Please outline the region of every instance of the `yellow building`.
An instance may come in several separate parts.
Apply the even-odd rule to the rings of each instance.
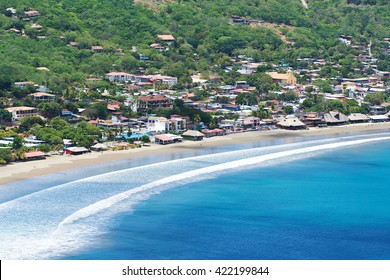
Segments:
[[[287,73],[267,72],[266,74],[270,75],[272,78],[274,83],[285,85],[294,85],[297,83],[297,79],[294,75],[292,71],[288,71]]]

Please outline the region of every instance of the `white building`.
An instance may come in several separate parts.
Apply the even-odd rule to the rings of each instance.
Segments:
[[[266,63],[262,62],[258,63],[248,63],[242,64],[240,69],[236,72],[238,72],[242,74],[252,74],[257,72],[257,68],[262,65],[266,65]]]
[[[34,82],[26,81],[28,82],[16,82],[15,81],[14,86],[18,88],[22,88],[26,87],[30,85],[33,86],[34,84]]]
[[[151,75],[150,78],[151,81],[155,83],[156,82],[160,82],[161,84],[165,84],[171,87],[172,86],[176,84],[177,84],[178,80],[177,77],[166,76],[156,75]]]
[[[187,125],[186,120],[186,118],[180,117],[171,117],[171,119],[169,119],[169,125],[168,129],[169,131],[173,131],[180,132],[186,130]]]
[[[152,116],[153,117],[149,117],[147,122],[146,125],[148,130],[150,131],[161,132],[165,132],[167,131],[169,126],[169,122],[167,118],[162,117],[158,117]]]
[[[111,72],[107,74],[106,73],[106,78],[111,82],[115,82],[113,81],[120,82],[126,82],[131,80],[134,79],[134,75],[128,73],[122,72]]]

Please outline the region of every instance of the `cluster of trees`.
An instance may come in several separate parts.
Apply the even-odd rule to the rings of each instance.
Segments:
[[[176,114],[184,116],[188,116],[193,122],[198,124],[202,121],[205,125],[209,125],[212,119],[211,115],[202,111],[184,105],[184,101],[180,99],[175,99],[173,108],[168,110],[164,109],[160,109],[155,111],[156,114],[167,118],[174,114]]]
[[[369,103],[372,105],[380,105],[384,102],[386,101],[390,101],[389,95],[384,93],[379,92],[377,93],[372,93],[368,94],[365,96],[364,101]]]
[[[38,150],[44,152],[63,150],[63,139],[69,139],[77,145],[89,148],[94,142],[100,140],[104,134],[101,129],[84,121],[79,123],[76,125],[71,125],[66,121],[59,117],[55,117],[46,122],[39,117],[26,117],[22,119],[19,130],[0,130],[0,139],[8,137],[13,138],[13,143],[11,148],[0,149],[0,164],[5,164],[11,161],[20,160],[24,159],[24,155],[26,152]],[[24,139],[17,134],[19,132],[35,135],[38,139],[45,141],[45,143],[40,145],[37,147],[28,147],[24,146]]]
[[[76,125],[72,125],[59,117],[56,117],[50,120],[46,123],[39,117],[24,117],[21,122],[20,129],[23,131],[34,135],[39,139],[44,141],[53,148],[54,147],[60,145],[62,149],[63,139],[69,139],[77,145],[89,148],[95,140],[101,139],[102,135],[102,130],[95,126],[84,121],[79,123]]]
[[[370,93],[365,100],[368,103],[363,103],[360,107],[357,101],[353,100],[342,101],[338,100],[325,100],[323,95],[316,94],[312,94],[308,93],[306,99],[302,102],[301,106],[304,111],[309,112],[327,112],[335,110],[339,111],[347,115],[354,113],[359,113],[368,114],[370,104],[375,105],[368,100],[371,100]],[[377,94],[373,94],[374,97]]]
[[[7,110],[1,109],[0,110],[0,125],[3,121],[4,123],[7,122],[11,122],[12,120],[12,113],[8,112]]]

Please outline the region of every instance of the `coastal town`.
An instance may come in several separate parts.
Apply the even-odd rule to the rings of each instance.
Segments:
[[[248,278],[255,276],[308,279],[319,278],[363,278],[388,279],[390,220],[388,181],[390,177],[390,0],[114,0],[0,0],[0,259],[7,260],[1,274],[11,279],[33,278],[37,274],[42,280],[63,277],[105,279],[150,276],[157,279],[161,276],[213,279],[225,275]],[[329,270],[329,261],[336,265]]]
[[[354,41],[353,36],[343,35],[338,38],[340,43],[351,55],[337,62],[330,61],[324,58],[306,57],[299,58],[294,65],[281,61],[277,64],[259,60],[243,55],[224,57],[221,63],[204,72],[192,73],[187,80],[174,76],[150,73],[148,66],[149,57],[138,52],[136,45],[131,48],[132,55],[144,63],[145,67],[139,67],[135,72],[127,72],[113,64],[113,71],[100,76],[87,77],[83,83],[69,85],[63,90],[52,90],[48,84],[40,84],[35,81],[15,81],[6,90],[7,94],[1,98],[0,121],[0,164],[45,158],[54,155],[77,155],[96,151],[133,149],[154,144],[166,145],[186,141],[201,141],[206,138],[218,137],[250,131],[289,130],[306,130],[359,123],[388,122],[390,114],[389,85],[390,72],[378,70],[379,59],[372,55],[371,42],[364,44]],[[31,25],[27,31],[12,27],[7,32],[14,32],[18,36],[40,36],[40,40],[47,39],[41,31],[44,27],[34,21],[41,16],[39,11],[32,9],[24,12],[23,19]],[[159,55],[175,49],[175,34],[158,34],[155,38],[155,43],[150,44],[150,50]],[[101,45],[92,45],[87,51],[99,56],[107,56],[113,53],[124,55],[124,49],[107,49]],[[265,24],[264,22],[250,21],[242,17],[232,16],[229,21],[233,25]],[[389,56],[390,38],[384,38],[381,52]],[[70,41],[66,44],[69,49],[81,47],[77,41]],[[18,18],[15,8],[8,8],[7,13],[13,17]],[[36,67],[37,71],[50,72],[49,68],[43,65]]]

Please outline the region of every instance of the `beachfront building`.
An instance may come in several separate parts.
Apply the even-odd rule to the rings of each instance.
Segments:
[[[11,113],[12,113],[12,121],[20,120],[21,119],[28,116],[38,116],[38,109],[33,107],[21,106],[18,107],[12,107],[6,108],[4,109]]]
[[[40,151],[36,151],[32,152],[28,152],[24,153],[24,159],[27,160],[37,160],[44,159],[46,158],[46,154]]]
[[[294,116],[287,116],[281,118],[276,125],[278,127],[283,129],[296,130],[302,129],[306,129],[306,125],[296,117]]]
[[[381,122],[385,122],[389,121],[389,117],[386,115],[373,115],[369,116],[369,117],[371,121],[371,122],[376,123]]]
[[[105,144],[99,143],[96,144],[90,147],[92,149],[90,150],[97,151],[104,151],[108,149],[108,148]]]
[[[222,119],[220,122],[219,128],[223,129],[228,133],[241,129],[242,125],[242,122],[238,120],[230,119]]]
[[[217,136],[222,136],[226,135],[226,134],[225,130],[217,128],[211,130],[209,129],[204,129],[201,131],[205,136],[207,138]]]
[[[197,141],[204,140],[202,139],[206,136],[204,134],[196,130],[188,130],[182,134],[182,136],[185,140],[186,139]]]
[[[186,130],[186,119],[182,117],[178,116],[171,116],[170,120],[164,117],[162,117],[152,116],[147,119],[147,121],[146,126],[149,131],[158,132],[165,132],[169,131],[176,132],[181,132]]]
[[[309,112],[302,117],[302,121],[308,126],[315,127],[322,127],[326,126],[326,122],[324,120],[322,116],[315,112]]]
[[[190,118],[188,117],[183,117],[179,115],[171,115],[168,125],[169,125],[168,130],[169,131],[181,132],[186,130],[187,128],[188,130],[188,123],[190,120]]]
[[[324,119],[328,126],[329,125],[342,125],[347,124],[349,120],[347,116],[346,116],[340,112],[336,111],[331,111],[328,113],[324,114]]]
[[[169,123],[168,119],[164,117],[160,117],[152,116],[153,117],[149,117],[147,121],[146,126],[149,131],[160,132],[165,132],[169,130]]]
[[[251,116],[252,117],[247,117],[243,119],[243,126],[247,128],[251,128],[254,129],[258,128],[261,124],[260,118],[259,117],[255,117]]]
[[[79,155],[90,152],[87,148],[83,147],[67,147],[69,148],[65,148],[64,151],[65,154],[74,155]]]
[[[374,105],[369,107],[369,111],[370,115],[381,115],[386,114],[387,111],[386,110],[383,106]]]
[[[350,123],[365,123],[370,121],[370,119],[367,115],[360,113],[352,113],[354,114],[350,114],[348,117]]]
[[[162,134],[158,135],[155,135],[154,138],[154,142],[160,144],[164,144],[162,145],[173,143],[182,142],[183,138],[182,136],[171,134]]]
[[[168,136],[164,134],[160,134],[162,135],[158,135],[154,136],[154,142],[158,144],[162,144],[163,145],[173,143],[173,139]]]

